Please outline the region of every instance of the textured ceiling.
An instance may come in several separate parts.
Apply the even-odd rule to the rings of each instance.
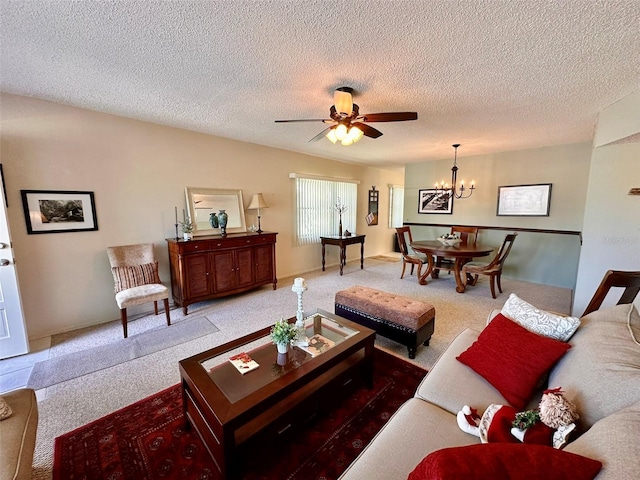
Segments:
[[[373,1],[368,0],[196,1],[0,1],[1,25],[0,87],[3,91],[230,138],[344,161],[380,165],[400,164],[452,157],[452,143],[460,143],[459,157],[591,140],[598,112],[640,87],[640,0],[598,1],[487,0]],[[327,118],[335,87],[352,86],[361,112],[418,111],[418,121],[371,124],[385,134],[377,139],[364,138],[352,147],[335,146],[327,140],[307,142],[324,128],[322,122],[275,124],[275,119]]]

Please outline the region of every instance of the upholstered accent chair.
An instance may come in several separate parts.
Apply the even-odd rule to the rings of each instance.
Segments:
[[[409,246],[412,241],[412,236],[410,227],[396,227],[396,232],[398,243],[402,256],[402,267],[401,280],[405,273],[406,265],[407,263],[411,264],[410,274],[413,274],[415,265],[418,265],[417,276],[420,277],[422,265],[428,262],[426,255],[413,251]]]
[[[127,308],[136,305],[154,302],[155,315],[158,315],[158,301],[163,299],[167,323],[167,326],[171,325],[168,300],[169,294],[168,288],[162,285],[158,273],[158,264],[154,257],[153,244],[140,244],[108,247],[107,251],[114,280],[115,299],[121,312],[121,319],[125,339],[128,335],[127,324]]]
[[[496,282],[499,292],[502,293],[501,282],[501,276],[504,264],[506,259],[509,254],[518,233],[514,233],[506,235],[502,245],[497,254],[490,263],[483,263],[469,262],[463,266],[462,271],[463,282],[466,284],[475,285],[479,275],[486,275],[490,277],[490,286],[492,297],[496,299],[495,286]],[[472,276],[471,280],[468,278]]]

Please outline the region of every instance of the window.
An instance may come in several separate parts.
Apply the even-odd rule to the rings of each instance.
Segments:
[[[401,186],[389,185],[390,210],[389,211],[389,227],[392,228],[403,227],[403,216],[404,194],[404,188]]]
[[[334,207],[338,201],[347,207],[342,216],[342,222],[343,230],[354,231],[356,227],[357,209],[357,182],[302,177],[292,174],[295,178],[296,186],[296,236],[298,245],[306,245],[320,242],[320,236],[338,235],[339,225],[339,216]]]

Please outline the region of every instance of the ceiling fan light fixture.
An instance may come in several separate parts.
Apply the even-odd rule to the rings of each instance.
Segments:
[[[346,138],[348,134],[348,131],[347,126],[341,123],[335,129],[335,135],[337,140],[342,141]]]
[[[348,134],[348,138],[351,138],[354,144],[358,141],[363,137],[364,133],[361,129],[356,126],[352,126],[349,130]]]
[[[335,128],[333,128],[329,130],[330,131],[326,134],[326,138],[328,139],[334,144],[336,143],[338,139],[337,139],[335,131]]]
[[[348,87],[341,87],[334,92],[334,98],[335,108],[338,113],[342,113],[348,116],[351,115],[353,108],[352,94],[352,90]]]

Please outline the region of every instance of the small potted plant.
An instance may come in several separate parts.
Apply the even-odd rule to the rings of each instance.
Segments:
[[[193,231],[194,227],[190,219],[189,219],[182,222],[178,222],[180,223],[183,234],[183,238],[186,240],[191,240],[193,237]]]
[[[270,334],[273,343],[276,344],[279,353],[287,353],[291,342],[293,340],[297,337],[298,332],[294,323],[288,323],[285,319],[281,319],[272,326]]]

